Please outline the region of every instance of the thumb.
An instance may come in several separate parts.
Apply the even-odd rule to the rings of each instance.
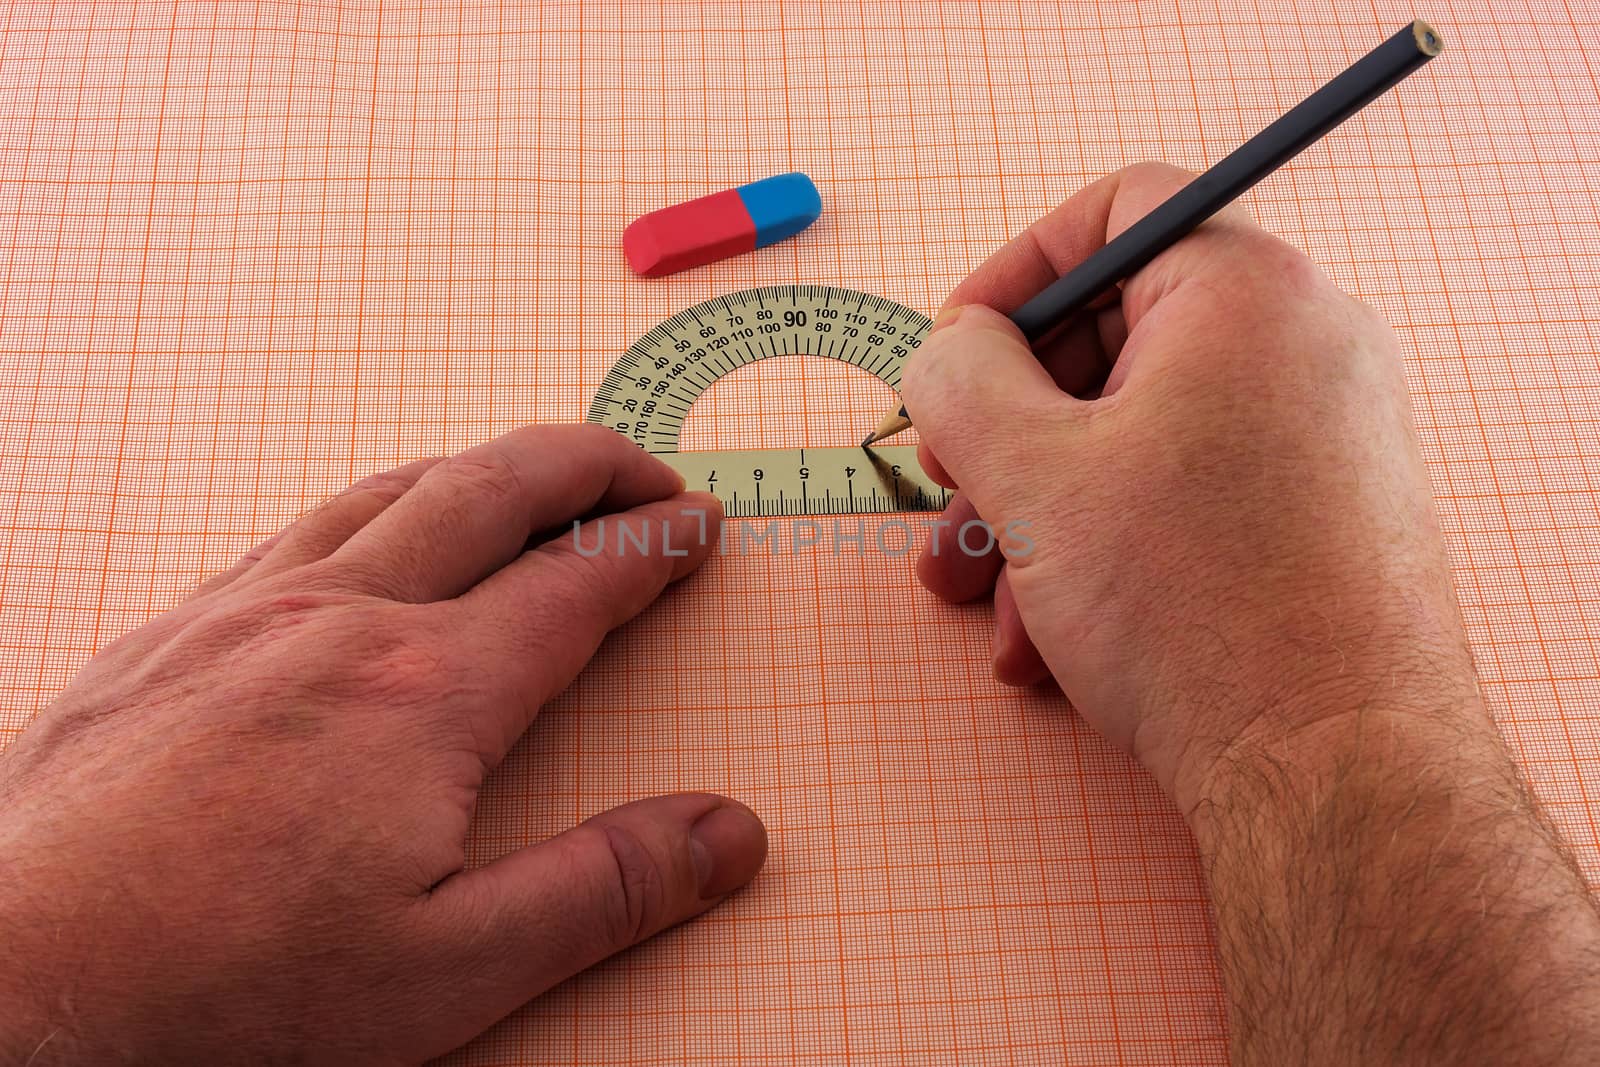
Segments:
[[[970,496],[981,514],[992,521],[1000,521],[1038,474],[1023,458],[1041,442],[1060,433],[1082,403],[1059,389],[1015,325],[1006,316],[985,305],[973,304],[946,310],[903,370],[901,395],[910,418],[944,470]]]
[[[481,869],[459,873],[438,886],[425,906],[433,912],[424,940],[448,989],[430,991],[437,1022],[455,1032],[438,1036],[460,1045],[532,998],[607,957],[708,910],[751,879],[766,860],[767,842],[764,825],[747,806],[708,794],[679,794],[652,798],[609,810],[548,841],[513,852]]]

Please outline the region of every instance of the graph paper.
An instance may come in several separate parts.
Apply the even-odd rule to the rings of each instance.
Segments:
[[[607,367],[634,338],[679,308],[741,287],[796,282],[853,286],[928,312],[998,244],[1088,181],[1146,157],[1202,169],[1412,17],[1428,17],[1446,38],[1446,53],[1245,198],[1251,212],[1384,314],[1397,330],[1482,685],[1512,751],[1592,880],[1600,877],[1600,359],[1600,24],[1580,0],[1439,0],[1430,8],[1301,0],[685,3],[88,2],[0,4],[0,745],[14,737],[98,647],[153,616],[301,511],[365,473],[462,447],[528,422],[578,420]],[[768,821],[773,854],[755,885],[715,912],[562,986],[448,1059],[451,1064],[1222,1064],[1228,1055],[1225,1013],[1197,857],[1181,820],[1141,771],[1087,729],[1058,698],[999,687],[988,675],[989,607],[942,605],[914,584],[910,558],[847,551],[717,558],[614,639],[491,778],[468,849],[479,864],[615,804],[661,791],[707,788],[746,800]],[[796,240],[666,280],[631,277],[619,249],[623,225],[644,211],[790,169],[808,172],[823,191],[824,217]],[[687,419],[685,448],[855,443],[888,403],[883,386],[841,365],[796,356],[721,381]]]

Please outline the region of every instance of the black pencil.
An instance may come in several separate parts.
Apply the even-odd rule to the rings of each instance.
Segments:
[[[1439,53],[1443,42],[1436,31],[1421,19],[1402,29],[1184,187],[1009,316],[1031,343],[1041,340],[1085,309],[1097,296],[1126,279],[1268,175]],[[865,446],[908,428],[912,424],[903,405],[880,422],[878,428],[861,443]]]

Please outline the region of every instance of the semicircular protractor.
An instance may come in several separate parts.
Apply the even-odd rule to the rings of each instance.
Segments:
[[[952,495],[928,476],[917,461],[915,446],[770,448],[733,450],[679,451],[683,422],[697,399],[720,378],[756,361],[787,355],[810,355],[839,360],[868,372],[897,391],[905,358],[921,344],[931,324],[925,315],[879,296],[836,287],[788,284],[726,294],[685,310],[658,324],[633,344],[604,377],[587,412],[586,421],[611,427],[684,474],[688,489],[714,492],[730,516],[832,515],[941,510]]]

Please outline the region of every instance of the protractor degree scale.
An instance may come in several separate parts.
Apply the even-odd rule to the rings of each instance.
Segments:
[[[931,320],[917,311],[873,294],[829,286],[791,285],[740,290],[691,307],[661,322],[634,343],[603,378],[585,420],[610,426],[682,473],[689,489],[714,492],[732,517],[860,514],[942,510],[952,494],[929,478],[917,461],[915,447],[804,447],[680,452],[679,440],[684,420],[697,398],[720,378],[758,360],[789,355],[809,355],[835,359],[863,369],[897,391],[904,362],[925,338]]]

